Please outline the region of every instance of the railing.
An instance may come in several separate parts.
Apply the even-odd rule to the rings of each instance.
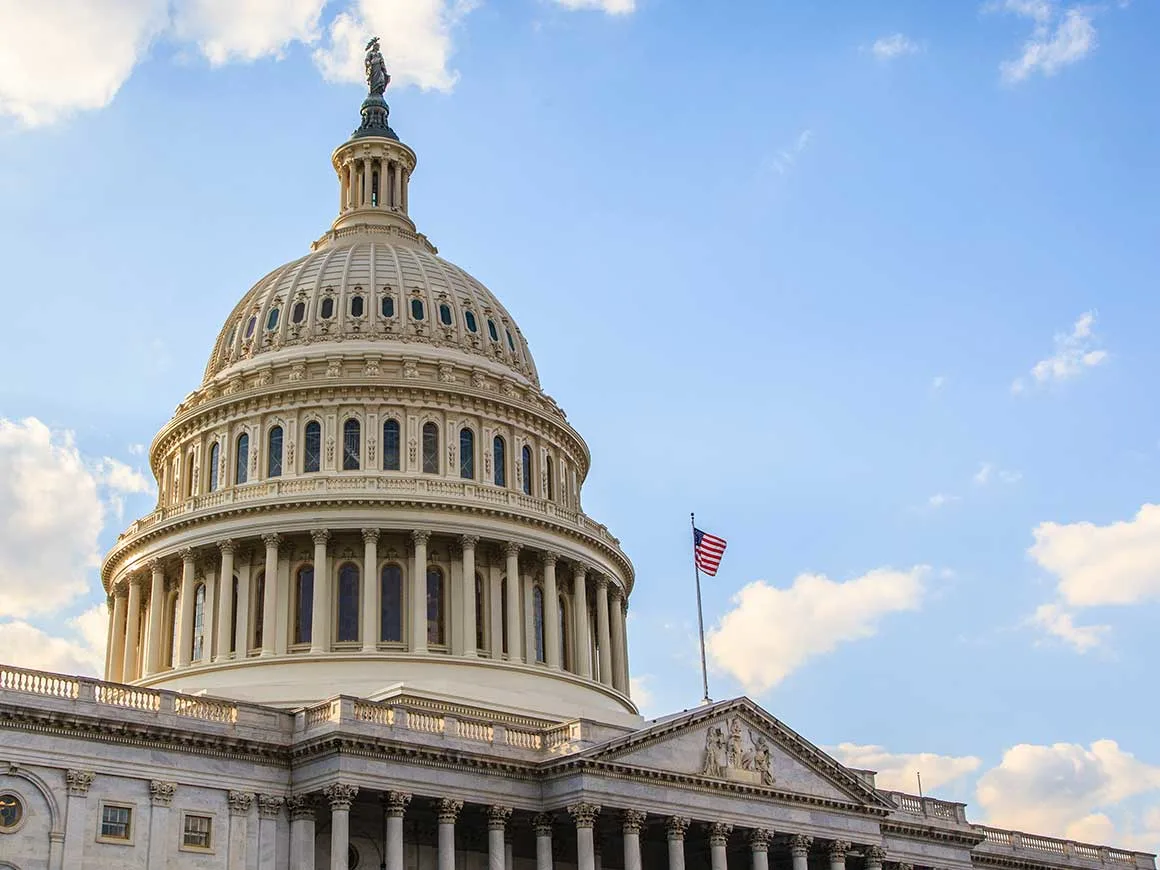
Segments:
[[[523,729],[508,728],[506,732],[508,744],[514,747],[532,750],[538,750],[542,748],[542,737],[541,733],[522,730]]]
[[[434,733],[439,734],[444,732],[445,728],[445,721],[444,717],[418,711],[408,711],[408,725],[411,730],[429,733]]]
[[[965,808],[963,804],[944,801],[928,797],[911,795],[904,792],[884,792],[900,811],[914,815],[944,820],[949,822],[966,824]]]
[[[58,675],[5,667],[0,667],[0,689],[24,692],[32,694],[62,698],[74,699],[78,697],[80,680],[76,678],[58,676]]]
[[[98,684],[95,688],[95,699],[99,703],[120,707],[151,712],[160,711],[161,703],[161,693],[155,691],[114,684]]]
[[[1122,850],[1074,841],[1019,832],[982,825],[971,825],[972,829],[983,835],[985,844],[1015,851],[1027,850],[1045,853],[1067,859],[1076,858],[1107,864],[1112,863],[1136,865],[1136,854]]]
[[[183,696],[176,696],[175,701],[175,711],[178,715],[202,720],[234,724],[237,720],[237,707],[227,701],[197,697]]]

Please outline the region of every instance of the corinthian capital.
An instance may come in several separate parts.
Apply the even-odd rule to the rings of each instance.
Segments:
[[[229,791],[227,799],[231,815],[245,815],[249,813],[254,799],[254,794],[236,791]]]
[[[259,816],[263,818],[272,819],[277,818],[282,808],[286,803],[286,799],[280,796],[264,794],[257,795]]]
[[[177,788],[176,783],[153,780],[150,784],[151,801],[154,806],[165,807],[170,807]]]
[[[411,537],[412,541],[416,546],[421,545],[426,545],[429,541],[431,536],[431,532],[427,530],[413,530],[411,533]]]
[[[412,794],[396,791],[392,791],[383,795],[382,801],[384,805],[386,813],[389,817],[402,817],[412,799]]]
[[[771,836],[770,832],[767,829],[757,828],[751,830],[749,836],[748,841],[752,852],[767,852]]]
[[[310,532],[313,541],[316,546],[321,545],[325,546],[329,540],[330,536],[329,530],[325,529],[317,529]]]
[[[460,538],[460,545],[465,550],[474,550],[478,544],[480,539],[479,536],[471,535],[462,535]]]
[[[440,824],[455,824],[459,814],[463,807],[463,801],[446,798],[439,800],[437,817]]]
[[[381,530],[377,528],[363,528],[361,532],[364,543],[378,542],[381,534]]]
[[[691,823],[689,817],[671,816],[666,821],[666,826],[667,838],[670,840],[684,840],[687,831]]]
[[[82,796],[86,795],[95,777],[93,772],[77,770],[67,770],[65,775],[66,779],[66,783],[69,794],[78,796]]]
[[[312,820],[315,815],[315,803],[312,795],[305,794],[288,797],[286,801],[286,808],[289,815],[292,820]]]
[[[222,554],[233,554],[236,548],[235,543],[232,539],[226,539],[218,542],[218,547]]]
[[[720,822],[713,822],[708,827],[710,845],[723,846],[727,845],[728,839],[733,829],[732,824]]]
[[[281,536],[277,533],[267,533],[262,536],[262,541],[267,549],[277,549],[282,541]]]
[[[600,806],[586,802],[580,802],[567,807],[568,812],[573,818],[577,828],[592,828],[595,824],[596,818],[600,811]]]
[[[518,556],[522,548],[519,543],[509,541],[504,544],[504,549],[505,555],[509,558]]]
[[[532,820],[532,826],[537,837],[544,836],[551,836],[553,832],[553,816],[549,813],[537,813]]]
[[[851,843],[847,841],[837,840],[832,840],[828,845],[827,850],[831,860],[840,859],[844,860],[851,847]]]
[[[558,552],[550,551],[545,551],[540,554],[541,563],[544,567],[556,565],[561,557]]]
[[[792,854],[802,856],[808,854],[813,842],[813,837],[799,833],[791,835],[788,842]]]
[[[499,805],[493,805],[488,808],[487,813],[489,830],[504,830],[508,820],[512,813],[512,808]]]
[[[349,810],[358,791],[358,786],[342,783],[336,783],[323,789],[323,793],[333,811]]]

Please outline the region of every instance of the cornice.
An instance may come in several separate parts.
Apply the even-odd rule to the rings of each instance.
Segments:
[[[959,827],[942,827],[908,822],[894,818],[882,822],[882,830],[884,834],[929,842],[948,842],[973,848],[984,840],[984,836],[972,830]]]

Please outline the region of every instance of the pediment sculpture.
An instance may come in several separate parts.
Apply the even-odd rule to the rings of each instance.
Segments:
[[[739,716],[734,716],[724,724],[712,724],[707,731],[702,774],[709,777],[772,786],[775,782],[771,767],[771,751],[767,739],[746,726]]]

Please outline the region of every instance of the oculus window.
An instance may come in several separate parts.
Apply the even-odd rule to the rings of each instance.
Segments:
[[[24,816],[24,805],[17,795],[10,793],[0,794],[0,832],[13,832],[20,826]]]

